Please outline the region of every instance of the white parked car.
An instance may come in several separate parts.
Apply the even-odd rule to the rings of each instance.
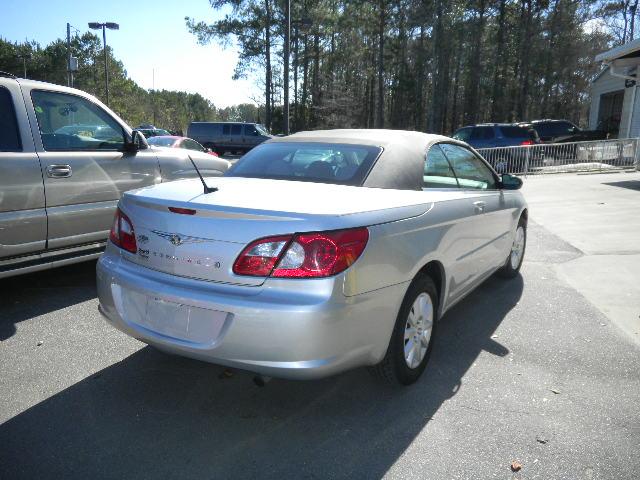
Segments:
[[[450,138],[413,132],[378,130],[311,131],[270,140],[252,150],[222,177],[176,181],[126,193],[120,202],[111,233],[111,240],[97,267],[100,310],[116,328],[161,350],[270,376],[305,379],[328,376],[354,367],[367,366],[384,378],[406,384],[416,381],[427,365],[439,317],[495,271],[507,277],[518,275],[526,245],[527,206],[520,192],[521,180],[507,174],[499,176],[470,146]]]

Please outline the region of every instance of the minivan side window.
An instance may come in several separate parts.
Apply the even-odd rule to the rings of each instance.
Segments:
[[[231,128],[231,135],[242,135],[242,125],[240,124],[233,124]]]
[[[228,124],[224,124],[223,127],[223,135],[230,135],[231,126]]]
[[[489,167],[479,158],[469,150],[458,145],[446,144],[441,144],[442,149],[450,163],[457,178],[461,188],[470,189],[489,190],[497,188],[495,177]]]
[[[439,145],[433,145],[429,150],[427,154],[424,168],[423,183],[423,188],[459,188],[458,182],[452,168]]]
[[[56,92],[33,90],[31,94],[40,133],[44,149],[48,151],[109,151],[122,150],[125,142],[123,129],[111,116],[95,104],[87,99],[74,95]]]
[[[0,112],[3,112],[0,116],[0,151],[7,152],[15,152],[22,151],[21,141],[17,124],[17,119],[12,99],[9,91],[4,87],[0,87]]]

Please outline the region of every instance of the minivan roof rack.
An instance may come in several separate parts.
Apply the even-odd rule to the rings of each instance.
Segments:
[[[17,78],[16,76],[8,72],[0,71],[0,77],[2,77],[13,78],[13,79]]]

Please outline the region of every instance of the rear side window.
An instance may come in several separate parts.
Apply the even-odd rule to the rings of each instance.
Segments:
[[[490,189],[496,189],[496,181],[494,176],[489,167],[480,159],[467,149],[457,145],[443,144],[442,148],[454,171],[461,188],[485,190]]]
[[[238,124],[233,124],[231,128],[231,135],[242,135],[242,125]]]
[[[499,128],[503,136],[507,138],[529,138],[530,136],[528,129],[520,127],[514,126],[504,126]]]
[[[22,151],[22,147],[17,123],[17,119],[12,99],[8,90],[4,87],[0,87],[0,151],[9,152]]]
[[[423,179],[423,188],[459,188],[458,182],[452,169],[447,159],[439,145],[435,145],[430,148],[426,158]]]
[[[78,96],[56,92],[33,90],[31,94],[33,102],[44,149],[48,151],[85,151],[108,150],[121,150],[124,146],[124,133],[122,127],[105,111],[89,100]]]
[[[475,127],[471,135],[471,140],[486,140],[495,138],[493,127]]]
[[[265,178],[361,186],[381,151],[379,147],[356,145],[318,143],[286,142],[265,143],[250,151],[227,172],[225,176],[253,178]]]
[[[231,127],[229,124],[224,124],[222,129],[223,133],[223,135],[230,135]]]

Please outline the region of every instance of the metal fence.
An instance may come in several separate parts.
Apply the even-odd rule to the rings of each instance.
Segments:
[[[635,138],[568,143],[541,144],[526,146],[487,148],[477,150],[499,173],[511,173],[525,175],[572,172],[607,171],[638,168],[639,154],[638,150],[640,139]]]

